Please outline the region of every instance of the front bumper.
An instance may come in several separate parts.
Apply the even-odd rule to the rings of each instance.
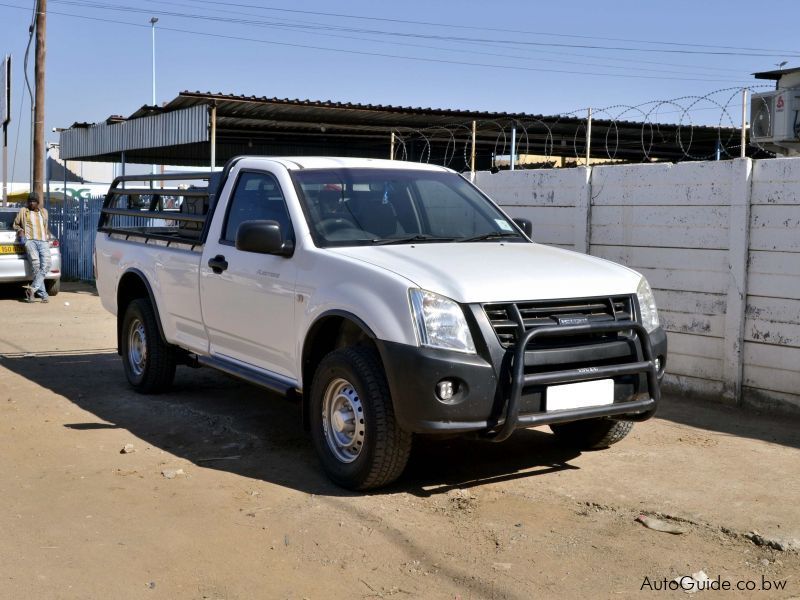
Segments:
[[[648,335],[641,325],[632,322],[542,328],[528,332],[522,343],[512,350],[497,353],[496,348],[483,347],[475,355],[377,340],[392,396],[396,419],[404,430],[419,433],[455,433],[478,432],[495,441],[506,439],[517,428],[603,417],[642,421],[653,416],[660,400],[659,381],[663,373],[667,351],[666,334],[660,327]],[[545,408],[546,386],[610,378],[614,380],[614,404],[547,412]],[[541,337],[581,335],[588,331],[630,331],[634,334],[617,342],[537,352],[534,343]],[[436,394],[436,385],[445,378],[456,382],[456,393],[448,402],[441,401]]]

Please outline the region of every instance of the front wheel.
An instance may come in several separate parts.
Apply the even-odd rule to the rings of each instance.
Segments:
[[[123,320],[121,336],[121,346],[123,362],[127,379],[134,389],[140,393],[149,394],[166,391],[172,384],[176,368],[176,360],[174,348],[162,340],[158,327],[157,318],[149,301],[144,298],[137,298],[128,305]]]
[[[324,469],[332,480],[343,487],[355,490],[363,490],[387,485],[399,477],[407,464],[413,436],[400,428],[395,419],[392,402],[383,368],[374,350],[364,347],[351,347],[333,351],[324,358],[315,372],[310,395],[310,416],[312,437],[315,448]]]
[[[628,435],[633,427],[633,421],[602,419],[588,419],[569,423],[550,425],[550,428],[559,440],[566,445],[584,450],[594,450],[607,448],[620,441]]]

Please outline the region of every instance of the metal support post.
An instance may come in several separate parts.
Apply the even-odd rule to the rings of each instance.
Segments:
[[[51,208],[50,182],[51,178],[51,166],[49,154],[51,149],[49,145],[46,146],[45,163],[45,172],[46,176],[45,183],[45,209],[49,212]]]
[[[515,124],[512,128],[511,137],[511,143],[510,166],[511,171],[515,170],[516,154],[516,128]]]
[[[66,158],[63,161],[63,169],[64,185],[62,193],[61,227],[59,235],[60,242],[63,244],[65,236],[66,226],[67,198],[67,174],[68,164]],[[62,254],[67,250],[62,247]]]
[[[472,121],[472,133],[471,156],[470,166],[471,172],[471,181],[474,182],[475,180],[476,148],[476,134],[477,126],[476,121]]]
[[[586,166],[588,167],[590,162],[591,142],[592,118],[592,108],[590,107],[587,112],[586,140]]]
[[[740,157],[745,159],[746,155],[746,141],[747,119],[747,101],[748,89],[745,87],[742,91],[742,108],[741,131],[741,144]]]
[[[390,149],[390,155],[389,159],[394,161],[395,149],[395,132],[393,131],[391,132]]]
[[[78,199],[78,204],[79,212],[78,210],[79,226],[79,240],[78,261],[81,261],[84,255],[84,199],[82,195]],[[81,267],[80,262],[78,268],[80,274]]]
[[[210,168],[212,172],[216,165],[216,116],[217,110],[216,103],[211,105],[210,112]]]

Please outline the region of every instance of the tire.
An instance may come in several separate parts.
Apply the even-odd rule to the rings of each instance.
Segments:
[[[550,425],[551,430],[563,444],[584,450],[595,450],[604,449],[620,441],[628,435],[635,424],[631,421],[603,419],[589,419],[564,424]]]
[[[48,296],[56,296],[60,291],[60,279],[56,279],[52,280],[45,280],[45,288],[47,292]]]
[[[163,341],[160,334],[155,313],[148,299],[137,298],[128,305],[123,320],[121,336],[121,345],[123,362],[127,379],[133,388],[138,392],[145,394],[159,393],[168,390],[173,382],[176,368],[176,358],[174,348]]]
[[[350,490],[364,490],[387,485],[400,477],[407,463],[412,443],[412,435],[400,428],[395,419],[393,407],[384,371],[375,351],[366,347],[351,347],[333,351],[323,358],[314,375],[310,399],[310,421],[313,444],[326,474],[337,484]]]

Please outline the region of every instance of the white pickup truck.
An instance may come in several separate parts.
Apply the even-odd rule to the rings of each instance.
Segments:
[[[407,462],[414,434],[470,435],[497,442],[507,439],[517,428],[547,425],[565,442],[585,449],[605,447],[625,437],[634,422],[650,418],[657,408],[667,346],[650,286],[638,272],[604,260],[535,243],[530,238],[530,222],[515,221],[462,176],[445,168],[414,163],[365,159],[240,157],[230,160],[221,173],[121,177],[115,180],[105,200],[96,240],[96,282],[104,306],[118,317],[118,347],[130,385],[144,394],[164,391],[171,385],[177,364],[212,367],[302,402],[304,419],[325,472],[337,483],[352,490],[383,486],[399,477]],[[195,185],[200,177],[214,182],[206,188]],[[171,188],[162,187],[167,179],[183,183]]]

